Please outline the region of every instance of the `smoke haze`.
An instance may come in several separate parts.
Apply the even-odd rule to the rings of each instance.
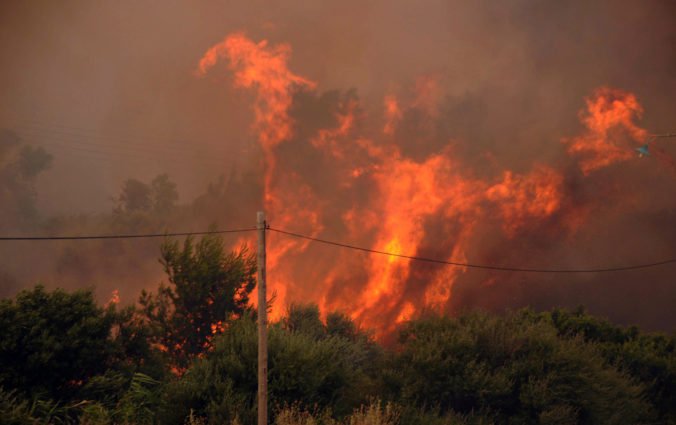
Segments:
[[[274,227],[383,250],[449,260],[528,267],[589,268],[650,262],[676,256],[676,200],[674,196],[676,141],[655,141],[655,156],[639,160],[633,149],[647,140],[647,134],[676,131],[676,6],[670,1],[473,2],[403,1],[271,2],[4,2],[0,7],[0,88],[0,127],[13,131],[25,145],[41,146],[53,156],[52,166],[34,180],[40,226],[2,228],[7,233],[46,231],[80,233],[135,229],[131,221],[110,225],[108,216],[126,178],[148,181],[165,172],[177,183],[182,209],[152,225],[161,230],[202,230],[212,222],[223,228],[252,225],[256,210],[265,206]],[[542,275],[464,270],[373,256],[308,244],[272,233],[270,237],[270,285],[279,295],[279,308],[293,301],[315,301],[325,309],[342,308],[368,326],[387,328],[429,305],[447,311],[583,305],[618,322],[671,331],[676,323],[674,266],[610,274]],[[119,287],[123,301],[132,302],[141,288],[152,288],[164,277],[156,260],[158,241],[100,242],[85,248],[66,243],[19,248],[2,245],[6,264],[0,264],[0,294],[9,295],[36,282],[71,287],[95,285],[101,299]],[[247,86],[237,74],[257,66],[253,55],[278,58],[284,44],[282,86],[267,86],[262,76]],[[595,115],[588,101],[607,113],[620,103],[627,116],[602,131],[584,120]],[[229,36],[230,44],[200,77],[195,74],[203,54]],[[586,171],[585,160],[597,164],[608,162]]]

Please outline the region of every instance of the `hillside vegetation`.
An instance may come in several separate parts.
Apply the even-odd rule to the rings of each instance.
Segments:
[[[605,320],[588,315],[583,309],[536,312],[529,309],[498,315],[472,312],[455,317],[425,314],[399,326],[394,344],[383,346],[345,315],[334,311],[323,316],[315,305],[292,305],[283,319],[269,326],[269,392],[271,419],[275,424],[598,424],[676,423],[676,376],[675,337],[616,326]],[[58,423],[112,424],[254,424],[256,416],[257,331],[254,311],[249,307],[248,296],[254,288],[255,261],[248,251],[227,252],[219,237],[208,236],[200,240],[165,241],[160,252],[169,280],[154,293],[142,293],[136,306],[97,305],[91,291],[49,291],[39,286],[0,302],[0,423],[13,424]]]

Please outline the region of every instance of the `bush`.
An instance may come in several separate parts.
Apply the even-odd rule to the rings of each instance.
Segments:
[[[32,416],[32,410],[28,402],[24,400],[20,400],[13,391],[7,392],[0,387],[0,417],[3,424],[10,425],[31,425],[40,423],[37,419]]]
[[[347,414],[368,397],[360,386],[369,380],[364,375],[364,368],[370,354],[369,347],[360,341],[356,343],[342,337],[326,335],[318,339],[317,335],[287,330],[279,325],[272,325],[269,331],[269,400],[273,415],[278,410],[298,402],[302,408],[331,408],[338,416]],[[215,342],[214,350],[187,370],[183,377],[170,385],[167,391],[165,406],[167,415],[162,418],[162,423],[181,423],[191,410],[215,423],[224,423],[238,418],[247,424],[254,420],[256,412],[257,376],[257,330],[255,321],[248,316],[231,325]]]
[[[388,374],[391,394],[402,403],[422,408],[437,408],[441,414],[451,411],[469,414],[476,410],[493,414],[498,422],[523,423],[637,423],[650,419],[651,407],[643,398],[644,387],[636,383],[627,375],[606,362],[598,347],[584,342],[582,338],[560,338],[556,328],[546,321],[529,319],[527,315],[516,313],[503,318],[475,313],[456,319],[432,316],[408,324],[401,336],[401,350]]]
[[[177,241],[167,240],[161,246],[161,260],[169,281],[168,285],[160,284],[156,295],[142,290],[139,302],[142,308],[142,313],[152,330],[151,340],[154,344],[162,346],[169,355],[173,366],[180,370],[185,369],[191,361],[211,348],[214,334],[219,333],[226,326],[228,321],[236,319],[249,310],[249,296],[256,283],[255,279],[256,267],[255,256],[243,245],[238,252],[227,252],[222,239],[216,235],[206,235],[198,241],[189,236],[182,244]]]
[[[31,290],[21,291],[14,300],[0,300],[0,365],[0,385],[34,396],[40,395],[48,399],[69,400],[89,378],[104,371],[110,366],[114,348],[109,339],[115,314],[96,305],[91,292],[83,290],[70,293],[59,290],[48,292],[41,285]]]
[[[354,410],[352,414],[340,421],[333,419],[327,410],[317,413],[313,413],[303,410],[296,405],[282,409],[278,414],[275,420],[275,425],[403,425],[442,425],[490,424],[494,422],[473,416],[465,417],[455,414],[448,414],[444,416],[439,416],[435,414],[414,409],[403,409],[399,406],[389,403],[383,406],[380,401],[373,401]]]
[[[439,425],[507,423],[511,424],[676,423],[676,369],[674,336],[641,333],[634,327],[624,328],[585,314],[583,310],[539,312],[524,310],[502,316],[473,313],[454,318],[429,315],[402,325],[398,344],[385,351],[343,313],[329,313],[324,322],[316,305],[293,305],[284,320],[269,326],[269,403],[271,420],[278,425]],[[243,308],[241,318],[233,317],[218,328],[210,349],[206,346],[181,376],[168,373],[166,359],[151,345],[156,337],[143,314],[131,307],[120,310],[97,307],[89,290],[69,293],[59,290],[48,292],[40,287],[20,293],[15,300],[0,301],[0,417],[0,424],[79,423],[94,425],[125,424],[254,424],[256,415],[258,335],[254,317]],[[381,396],[384,402],[367,402]]]
[[[567,338],[578,336],[597,346],[608,363],[615,365],[646,386],[646,396],[656,408],[659,422],[676,423],[676,336],[667,336],[659,333],[651,334],[642,333],[635,327],[624,328],[614,325],[608,321],[587,314],[580,308],[571,312],[558,309],[536,315],[537,319],[552,322],[562,337]]]

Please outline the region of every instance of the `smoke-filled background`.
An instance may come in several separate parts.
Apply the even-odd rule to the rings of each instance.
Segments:
[[[531,268],[586,269],[646,263],[676,257],[675,139],[650,140],[650,134],[676,131],[676,6],[670,1],[532,2],[387,1],[321,2],[4,2],[0,7],[0,129],[0,228],[5,235],[124,233],[252,226],[257,209],[266,208],[273,227],[379,250],[460,262]],[[448,311],[585,305],[594,313],[652,329],[673,330],[676,319],[676,269],[673,265],[623,272],[571,274],[536,274],[455,268],[316,245],[271,232],[269,286],[277,293],[276,312],[291,302],[317,302],[324,310],[343,309],[367,326],[386,329],[427,307]],[[0,243],[0,295],[9,296],[36,283],[70,288],[95,286],[102,301],[118,289],[123,302],[133,302],[142,288],[152,288],[163,279],[156,240]],[[634,149],[649,142],[652,156],[640,159]],[[235,247],[250,236],[226,239]]]

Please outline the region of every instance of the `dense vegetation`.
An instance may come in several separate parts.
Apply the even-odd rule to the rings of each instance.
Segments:
[[[499,316],[476,312],[454,317],[429,314],[401,325],[395,345],[383,347],[342,313],[329,313],[324,319],[315,305],[291,305],[285,318],[271,325],[269,337],[269,383],[271,415],[276,424],[425,424],[508,423],[513,424],[676,423],[676,384],[675,337],[619,327],[579,310],[538,312],[523,310]],[[0,302],[0,422],[11,424],[56,423],[118,424],[255,423],[257,343],[255,313],[249,306],[249,294],[254,288],[255,260],[245,248],[229,254],[218,236],[207,236],[200,240],[166,241],[161,248],[161,260],[169,279],[156,293],[142,293],[137,306],[97,305],[90,290],[68,292],[37,287]]]

